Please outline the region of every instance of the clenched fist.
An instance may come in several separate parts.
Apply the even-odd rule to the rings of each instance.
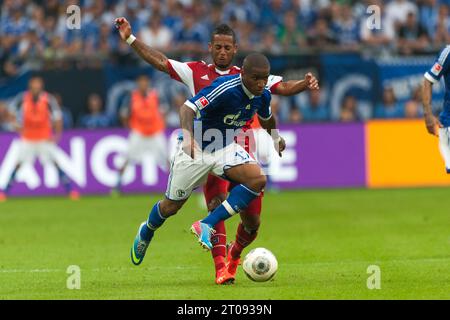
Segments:
[[[116,28],[118,29],[122,40],[127,40],[128,38],[132,33],[131,26],[127,19],[123,17],[119,17],[121,18],[116,18],[115,21]]]

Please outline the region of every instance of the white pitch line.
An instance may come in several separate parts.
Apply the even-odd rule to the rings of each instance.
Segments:
[[[149,270],[147,271],[154,270],[184,270],[201,269],[201,267],[191,266],[192,267],[182,266],[174,266],[172,267],[157,267],[135,268],[105,268],[83,269],[81,266],[81,271],[94,272],[119,272],[128,271]],[[63,269],[0,269],[0,273],[63,273],[67,271]]]
[[[403,259],[381,260],[377,260],[375,259],[370,261],[366,260],[362,261],[340,261],[318,262],[289,263],[281,263],[285,266],[316,266],[339,265],[357,264],[390,263],[403,263],[416,261],[417,262],[431,262],[450,261],[450,257],[444,257],[440,258],[417,258]],[[162,267],[156,266],[155,267],[135,268],[132,267],[128,268],[103,268],[85,269],[81,268],[81,271],[94,272],[116,272],[144,270],[189,270],[202,269],[202,267],[196,266],[166,266]],[[64,269],[0,269],[0,273],[48,273],[67,272]]]

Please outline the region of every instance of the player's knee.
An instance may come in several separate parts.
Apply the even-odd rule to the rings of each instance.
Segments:
[[[267,182],[267,179],[265,175],[260,175],[252,179],[252,190],[253,190],[257,192],[261,192],[264,188]]]
[[[159,207],[161,215],[165,217],[169,217],[176,214],[180,209],[182,206],[184,202],[176,201],[165,199],[161,201]]]
[[[221,196],[216,196],[210,200],[210,201],[207,205],[208,211],[212,211],[218,207],[226,198],[226,195],[219,195]]]
[[[257,232],[260,226],[260,217],[257,215],[246,215],[245,219],[242,219],[242,223],[244,227],[244,228],[248,233],[252,234]]]

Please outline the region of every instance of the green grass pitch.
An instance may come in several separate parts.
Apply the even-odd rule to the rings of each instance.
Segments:
[[[234,286],[218,286],[214,284],[213,264],[209,253],[203,251],[189,232],[190,223],[204,215],[199,195],[194,195],[178,215],[171,218],[155,236],[143,264],[138,267],[132,265],[129,258],[130,246],[140,223],[146,219],[149,209],[159,196],[86,197],[75,203],[63,198],[12,199],[0,205],[0,299],[450,299],[450,189],[444,188],[385,190],[329,190],[268,193],[265,198],[261,229],[257,239],[250,248],[265,247],[273,251],[279,262],[278,272],[273,281],[265,283],[255,283],[247,279],[240,268]],[[81,268],[81,288],[77,290],[66,289],[67,267],[75,264]],[[367,285],[369,265],[378,265],[381,271],[381,289],[368,290]],[[229,239],[234,238],[239,217],[234,217],[227,222]]]

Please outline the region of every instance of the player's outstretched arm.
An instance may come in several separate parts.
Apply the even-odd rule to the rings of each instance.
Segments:
[[[297,94],[308,89],[313,90],[319,90],[319,84],[317,78],[311,73],[307,73],[304,78],[305,79],[299,80],[292,80],[280,82],[274,89],[272,93],[277,95],[288,96],[296,95]]]
[[[265,120],[260,117],[259,116],[259,121],[262,127],[263,128],[267,131],[272,138],[274,143],[274,146],[280,157],[282,156],[282,152],[285,150],[286,146],[285,140],[279,135],[279,131],[278,131],[275,117],[272,115],[269,119]]]
[[[115,19],[115,23],[120,35],[121,39],[127,42],[141,58],[151,65],[155,68],[166,73],[170,73],[167,64],[168,59],[163,53],[148,46],[140,40],[135,38],[132,34],[131,25],[124,17],[120,17]]]
[[[424,115],[426,127],[428,132],[433,135],[438,136],[438,128],[443,127],[437,118],[433,115],[432,110],[431,102],[432,98],[432,83],[425,78],[423,82],[422,91],[422,102],[424,111]]]

